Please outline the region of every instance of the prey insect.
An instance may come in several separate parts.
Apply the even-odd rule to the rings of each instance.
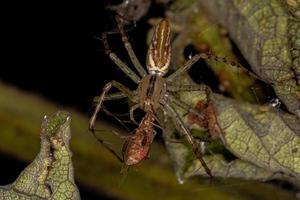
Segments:
[[[134,121],[133,111],[138,108],[142,109],[145,113],[144,117],[133,135],[128,137],[123,147],[123,158],[117,157],[128,166],[135,165],[146,159],[149,154],[151,144],[155,135],[154,128],[154,124],[157,118],[156,116],[158,109],[161,109],[167,116],[171,118],[180,133],[184,136],[191,146],[193,152],[202,165],[208,176],[212,177],[212,173],[203,159],[201,148],[198,142],[192,135],[189,129],[183,121],[173,106],[174,104],[189,112],[193,112],[201,117],[202,115],[185,103],[176,98],[174,94],[180,91],[188,91],[203,90],[203,87],[192,85],[177,85],[173,84],[179,76],[186,72],[192,65],[200,59],[211,59],[218,60],[212,55],[208,55],[203,53],[195,55],[176,71],[167,77],[165,76],[169,69],[171,59],[170,24],[166,19],[161,20],[156,26],[148,52],[146,64],[147,72],[140,63],[136,56],[128,39],[124,32],[122,18],[116,16],[119,31],[122,36],[122,40],[132,62],[138,73],[138,75],[119,59],[117,55],[110,50],[107,40],[107,35],[103,33],[102,37],[106,53],[107,53],[112,61],[129,77],[138,85],[137,89],[132,91],[121,83],[113,80],[105,85],[101,94],[94,112],[90,120],[89,129],[94,132],[94,126],[97,115],[101,108],[104,101],[120,99],[127,97],[135,104],[130,108],[130,119]],[[112,87],[117,88],[120,92],[109,94],[108,93]],[[112,153],[116,154],[113,150],[106,146]],[[103,140],[99,141],[104,144]]]

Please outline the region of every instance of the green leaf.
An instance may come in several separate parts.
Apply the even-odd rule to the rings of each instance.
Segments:
[[[0,199],[15,200],[47,199],[54,200],[65,200],[70,199],[75,200],[80,198],[79,192],[74,182],[74,172],[71,158],[72,154],[69,148],[69,141],[71,136],[70,125],[70,117],[68,113],[59,110],[54,116],[49,118],[45,115],[41,130],[41,143],[40,152],[31,164],[22,171],[16,181],[9,185],[0,187]]]

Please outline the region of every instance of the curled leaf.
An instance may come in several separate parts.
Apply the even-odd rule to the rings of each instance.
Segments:
[[[45,116],[41,129],[41,143],[40,152],[31,164],[27,167],[21,173],[15,182],[9,185],[3,186],[0,187],[0,199],[16,200],[19,199],[45,199],[58,200],[71,199],[73,200],[80,199],[79,192],[74,182],[74,172],[71,158],[72,154],[69,148],[69,141],[71,136],[70,125],[70,117],[68,113],[59,110],[54,116],[49,118]]]

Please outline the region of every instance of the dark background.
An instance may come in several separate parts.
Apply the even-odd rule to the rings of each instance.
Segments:
[[[104,84],[113,79],[135,88],[135,84],[122,73],[105,54],[102,43],[97,37],[100,37],[102,32],[116,32],[117,30],[113,12],[105,9],[106,6],[120,3],[122,1],[108,0],[70,1],[33,1],[8,1],[0,3],[0,7],[3,12],[1,27],[1,64],[0,81],[13,85],[22,90],[36,94],[61,105],[74,108],[87,115],[92,115],[92,97],[99,95]],[[145,36],[150,27],[147,23],[147,19],[154,16],[162,16],[163,8],[158,5],[152,5],[149,14],[141,19],[135,26],[129,24],[127,33],[132,44],[142,64],[144,64],[147,50]],[[25,167],[27,163],[16,161],[4,155],[0,155],[0,163],[6,163],[7,170],[1,170],[0,179],[0,185],[11,183]],[[111,47],[126,63],[130,63],[128,57],[118,34],[113,34],[108,37]],[[79,185],[82,199],[99,199],[99,197],[94,196],[91,191]],[[103,194],[102,199],[110,199]]]
[[[113,32],[117,31],[116,24],[114,20],[114,13],[104,8],[105,6],[116,4],[122,1],[102,0],[93,0],[89,1],[46,1],[6,2],[6,4],[1,6],[6,12],[2,30],[4,34],[2,38],[4,44],[1,45],[2,52],[0,80],[15,85],[24,90],[39,94],[53,101],[76,108],[85,113],[88,113],[94,96],[99,95],[104,84],[113,79],[117,80],[134,88],[134,84],[112,63],[104,52],[102,42],[96,37],[100,37],[102,32],[108,31]],[[134,49],[138,49],[137,54],[143,65],[145,62],[146,46],[145,37],[147,30],[151,27],[145,22],[152,16],[160,16],[162,8],[157,5],[151,7],[150,14],[146,16],[139,21],[136,26],[131,25],[127,27],[127,33],[133,45]],[[127,63],[131,64],[118,34],[113,34],[109,36],[110,47]]]

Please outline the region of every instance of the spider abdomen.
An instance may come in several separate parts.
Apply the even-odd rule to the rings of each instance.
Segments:
[[[156,27],[155,31],[152,38],[152,41],[149,47],[147,57],[147,68],[150,73],[154,72],[155,73],[159,73],[162,75],[166,74],[168,70],[170,64],[171,56],[170,32],[170,25],[168,21],[164,19],[160,21],[160,22]]]

